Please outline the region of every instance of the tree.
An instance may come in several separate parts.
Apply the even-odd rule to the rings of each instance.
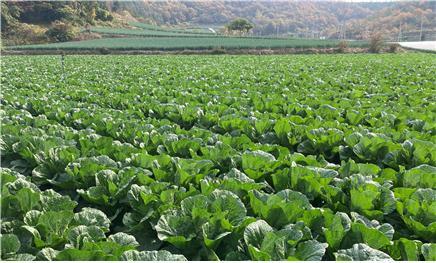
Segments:
[[[377,32],[372,34],[369,43],[369,51],[373,53],[379,53],[381,50],[383,46],[384,42],[382,34],[379,32]]]
[[[1,29],[2,33],[8,32],[12,31],[13,27],[18,23],[18,19],[22,11],[18,6],[10,5],[7,3],[2,2],[1,5]]]
[[[230,23],[226,25],[227,30],[231,32],[231,31],[235,31],[248,33],[254,26],[250,22],[245,19],[240,18],[234,20]]]
[[[267,35],[271,35],[274,34],[275,30],[275,25],[271,22],[269,22],[263,29],[263,34]]]
[[[63,42],[72,40],[76,36],[77,32],[75,28],[71,25],[60,21],[55,21],[52,25],[50,29],[47,30],[46,34],[49,38],[58,42]]]
[[[346,49],[347,51],[348,46],[348,42],[344,40],[343,40],[339,42],[338,45],[338,51],[341,53],[345,53]]]
[[[96,16],[95,18],[102,21],[111,21],[113,20],[113,16],[112,15],[109,11],[99,8],[96,11]]]

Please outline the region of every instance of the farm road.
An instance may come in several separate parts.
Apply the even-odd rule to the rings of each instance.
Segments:
[[[436,41],[422,41],[418,42],[397,42],[402,46],[408,48],[410,48],[420,50],[436,51]]]

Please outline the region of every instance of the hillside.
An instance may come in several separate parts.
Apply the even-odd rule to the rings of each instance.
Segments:
[[[250,5],[245,1],[237,2],[211,1],[58,1],[10,1],[1,3],[1,18],[2,45],[36,44],[100,38],[105,33],[94,29],[91,34],[83,34],[85,27],[91,33],[90,27],[107,27],[119,30],[133,29],[132,22],[140,21],[146,24],[155,25],[173,30],[190,28],[194,27],[198,30],[206,30],[211,27],[218,31],[231,20],[241,17],[249,20],[255,25],[250,35],[259,36],[288,36],[296,38],[357,39],[367,39],[372,32],[382,32],[387,40],[431,40],[436,38],[435,2],[430,1],[410,2],[396,2],[362,3],[319,1],[305,2],[281,1],[250,1]]]
[[[252,34],[261,35],[278,35],[289,34],[301,37],[351,38],[362,39],[366,38],[369,32],[382,31],[389,37],[397,37],[401,23],[402,31],[407,32],[417,31],[421,29],[421,22],[424,31],[436,31],[435,13],[436,5],[434,1],[362,3],[319,1],[300,2],[290,1],[250,1],[250,5],[243,1],[238,2],[210,1],[139,1],[135,2],[115,1],[107,5],[112,11],[127,10],[135,16],[141,18],[145,21],[151,23],[173,25],[188,24],[207,25],[223,25],[236,18],[241,17],[248,19],[256,25]]]
[[[115,19],[115,14],[108,11],[107,3],[94,1],[13,1],[1,2],[1,28],[2,40],[4,44],[19,44],[67,41],[80,37],[80,29],[89,25],[99,25],[118,26],[122,21]]]

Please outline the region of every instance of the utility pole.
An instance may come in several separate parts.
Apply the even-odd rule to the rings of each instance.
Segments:
[[[419,41],[422,41],[423,27],[423,15],[421,15],[421,19],[420,30],[420,34]]]
[[[345,40],[346,38],[346,25],[344,21],[343,30],[343,35],[342,39]]]
[[[61,55],[61,71],[62,69],[61,81],[64,81],[65,77],[65,54],[62,50]]]
[[[401,29],[402,31],[401,26],[402,26],[401,21],[399,27],[398,42],[401,42],[401,32],[402,34]]]

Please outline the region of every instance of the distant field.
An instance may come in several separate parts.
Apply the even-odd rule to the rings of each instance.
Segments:
[[[30,45],[13,46],[6,48],[12,50],[92,50],[103,48],[114,50],[182,50],[186,49],[195,50],[204,50],[216,48],[231,49],[257,49],[304,48],[323,48],[334,47],[338,45],[338,40],[300,39],[291,39],[268,37],[237,37],[216,35],[202,27],[186,29],[168,28],[137,22],[131,22],[130,25],[138,29],[120,28],[92,27],[90,31],[104,35],[108,38],[80,41]],[[365,46],[367,42],[356,42],[350,42],[350,47],[356,47]]]
[[[190,38],[184,37],[168,37],[144,38],[108,38],[80,41],[57,43],[33,45],[26,45],[9,47],[9,49],[18,50],[51,50],[55,49],[74,50],[82,50],[104,48],[118,50],[170,50],[193,49],[210,49],[218,47],[229,49],[236,49],[283,48],[308,48],[312,47],[319,48],[337,46],[338,40],[319,40],[293,39],[241,38],[219,37],[203,37],[199,38],[195,37]],[[366,42],[352,42],[349,46],[357,47],[366,45]]]
[[[168,28],[147,24],[139,22],[130,22],[129,25],[148,30],[158,31],[162,31],[178,33],[182,33],[187,34],[185,33],[197,34],[202,34],[211,35],[215,34],[205,28],[192,28],[186,29]]]
[[[126,36],[161,37],[191,37],[189,38],[198,37],[205,37],[212,38],[210,37],[227,38],[238,38],[238,39],[242,38],[246,39],[250,38],[257,39],[274,39],[272,40],[281,39],[285,39],[285,37],[280,38],[272,36],[234,36],[211,34],[196,33],[192,33],[189,31],[169,31],[165,30],[145,29],[114,28],[106,27],[92,27],[91,30],[93,32],[108,35]]]
[[[170,31],[157,30],[147,29],[137,29],[115,28],[93,27],[91,30],[93,32],[103,34],[116,35],[147,36],[151,37],[156,36],[156,37],[167,36],[180,36],[191,37],[195,36],[202,37],[206,37],[210,35],[211,34],[203,34],[184,32],[185,33],[180,32]]]

